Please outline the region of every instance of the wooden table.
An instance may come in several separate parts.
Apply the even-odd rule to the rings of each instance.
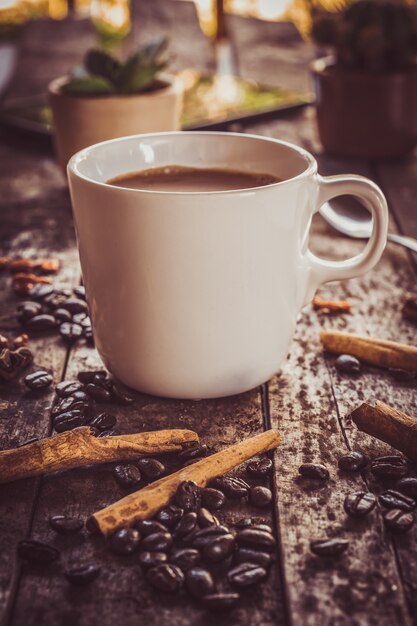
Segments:
[[[248,514],[272,521],[278,536],[277,562],[264,585],[246,594],[241,605],[230,614],[213,617],[185,597],[162,597],[149,591],[135,562],[111,556],[101,540],[91,541],[86,533],[74,538],[56,537],[48,524],[49,516],[65,512],[86,518],[92,511],[122,496],[108,466],[91,467],[5,485],[0,487],[0,609],[7,625],[79,626],[156,624],[160,626],[226,624],[317,626],[407,626],[417,623],[417,525],[405,536],[393,537],[384,530],[380,509],[361,522],[348,521],[341,506],[349,490],[378,489],[369,474],[339,477],[336,460],[349,449],[360,449],[372,456],[389,451],[388,447],[358,432],[345,415],[363,400],[382,400],[417,416],[416,387],[395,381],[387,372],[369,367],[355,380],[334,370],[334,359],[323,356],[318,340],[320,328],[335,328],[414,344],[415,329],[401,317],[401,303],[406,292],[415,289],[415,259],[402,248],[389,244],[379,265],[364,278],[322,288],[320,296],[347,299],[353,303],[353,314],[329,318],[305,307],[283,371],[263,387],[233,398],[198,402],[165,400],[138,394],[134,406],[117,410],[117,432],[126,433],[165,427],[195,428],[213,451],[271,426],[279,430],[285,441],[274,456],[274,509],[260,514],[241,504],[224,511],[224,518],[232,522]],[[1,255],[51,255],[62,260],[63,268],[57,280],[60,286],[76,286],[80,276],[68,192],[49,146],[2,131],[0,150]],[[297,142],[317,155],[322,174],[353,172],[368,175],[383,187],[391,208],[391,230],[417,236],[417,159],[388,163],[348,161],[323,156],[315,133],[313,108],[276,121],[251,127],[249,131]],[[231,21],[243,75],[298,88],[308,87],[307,65],[312,53],[290,25],[266,23],[234,17]],[[10,97],[44,92],[47,81],[71,67],[93,40],[87,22],[49,24],[40,22],[32,25],[23,38],[21,59]],[[171,33],[175,67],[210,67],[209,46],[200,33],[192,5],[155,0],[139,3],[135,15],[141,40],[163,31]],[[1,448],[13,447],[31,438],[51,434],[50,408],[54,390],[37,395],[28,393],[20,380],[0,387]],[[99,367],[97,352],[81,343],[68,350],[57,336],[31,339],[36,365],[52,370],[56,381],[75,378],[77,371]],[[20,564],[16,556],[16,543],[25,536],[51,542],[62,550],[61,562],[50,567],[46,573]],[[349,257],[364,245],[337,234],[319,218],[314,221],[312,240],[315,251],[331,258]],[[102,565],[102,574],[89,588],[70,588],[62,574],[63,562],[87,555]],[[309,554],[310,539],[337,535],[350,539],[349,551],[337,561],[324,562]],[[298,465],[310,461],[324,462],[330,470],[330,481],[313,489],[297,479]],[[10,289],[10,277],[0,274],[2,292],[1,313],[9,313],[17,302]]]

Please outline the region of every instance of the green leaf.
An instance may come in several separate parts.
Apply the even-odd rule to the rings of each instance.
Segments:
[[[61,91],[66,94],[77,95],[102,95],[114,93],[114,88],[111,83],[103,77],[97,76],[88,76],[81,78],[74,78],[70,80],[61,87]]]
[[[153,65],[148,67],[139,65],[131,66],[126,72],[123,77],[123,83],[119,85],[119,91],[126,94],[138,93],[147,90],[154,82],[157,74],[165,67],[164,62],[158,65]]]
[[[107,79],[111,84],[116,84],[122,66],[118,60],[106,52],[96,49],[92,49],[86,54],[84,62],[86,69],[90,75],[97,76]]]
[[[141,55],[143,64],[149,65],[153,63],[157,63],[159,58],[166,49],[168,44],[168,38],[164,36],[156,38],[151,42],[142,48],[139,52]]]

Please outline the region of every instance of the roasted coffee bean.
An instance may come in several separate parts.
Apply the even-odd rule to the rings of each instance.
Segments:
[[[342,354],[335,360],[335,365],[338,371],[345,373],[354,374],[358,374],[361,370],[361,364],[359,360],[355,357],[351,355],[346,354]]]
[[[48,295],[43,299],[43,304],[47,306],[49,310],[53,311],[59,308],[61,308],[62,304],[66,301],[68,297],[68,293],[60,291],[59,292],[55,291],[55,292]]]
[[[175,494],[174,499],[175,503],[180,507],[184,509],[185,512],[190,511],[195,511],[201,507],[201,497],[200,488],[193,481],[187,480],[189,481],[183,481],[178,487]]]
[[[120,405],[131,405],[134,401],[134,397],[124,388],[120,384],[113,383],[113,386],[111,390],[111,396],[113,401]]]
[[[42,306],[39,302],[25,301],[18,304],[17,309],[17,314],[18,320],[22,323],[26,323],[30,319],[42,313]]]
[[[116,423],[116,418],[113,414],[106,412],[102,412],[94,417],[94,419],[90,422],[90,426],[99,430],[100,431],[104,431],[109,429],[113,427]]]
[[[51,374],[44,370],[39,370],[29,374],[24,377],[24,383],[29,389],[34,390],[41,390],[46,388],[50,386],[53,382],[53,378]]]
[[[254,506],[259,508],[263,508],[267,506],[271,503],[272,499],[272,493],[270,489],[265,487],[260,486],[256,486],[249,489],[249,500],[250,504]]]
[[[267,524],[263,523],[252,523],[251,528],[257,530],[258,530],[272,534],[273,534],[273,531],[271,526]]]
[[[408,464],[405,458],[397,455],[391,455],[387,456],[382,456],[374,459],[371,464],[371,470],[375,477],[387,478],[390,479],[401,478],[407,475],[408,471]]]
[[[85,300],[86,296],[85,287],[82,285],[78,286],[73,289],[73,292],[76,298]]]
[[[84,329],[87,328],[91,328],[92,324],[91,322],[91,318],[87,315],[81,320],[80,324]],[[91,380],[90,382],[92,382]]]
[[[198,525],[202,528],[219,525],[219,520],[207,509],[203,507],[197,511],[197,519]]]
[[[154,587],[160,591],[168,593],[172,593],[177,591],[184,585],[184,574],[178,566],[165,563],[149,569],[146,577],[149,583]]]
[[[344,501],[344,509],[346,513],[350,516],[355,517],[363,517],[370,513],[374,508],[376,504],[376,498],[374,494],[370,492],[361,492],[361,491],[347,495]]]
[[[97,373],[94,377],[92,381],[92,385],[93,384],[103,388],[110,392],[112,392],[111,391],[113,387],[113,380],[108,376],[103,376],[99,373]]]
[[[254,477],[260,478],[266,476],[271,472],[272,468],[272,460],[266,457],[261,459],[250,462],[246,467],[246,471],[249,476]]]
[[[84,338],[85,338],[88,345],[93,346],[94,346],[94,337],[91,325],[90,327],[87,327],[83,328],[83,332]]]
[[[117,435],[116,431],[112,430],[106,431],[108,430],[100,432],[96,435],[98,439],[99,438],[105,438]]]
[[[179,566],[184,572],[193,567],[199,563],[201,559],[201,554],[197,549],[189,548],[182,549],[176,549],[171,551],[170,557],[170,561],[175,564]]]
[[[207,445],[203,444],[192,448],[187,449],[179,453],[178,456],[179,461],[183,463],[190,460],[196,460],[201,458],[207,455],[208,449]]]
[[[396,483],[396,489],[401,492],[417,500],[417,478],[411,477],[403,478]]]
[[[153,481],[161,477],[165,473],[166,469],[162,463],[156,459],[148,457],[149,458],[142,458],[138,460],[138,465],[142,473],[148,481]]]
[[[157,532],[147,536],[143,538],[141,546],[143,550],[160,552],[168,550],[172,544],[173,540],[171,533],[167,532]]]
[[[59,397],[64,398],[72,395],[76,392],[82,389],[82,385],[75,381],[62,381],[56,385],[55,391]]]
[[[77,377],[79,381],[83,384],[88,385],[86,384],[92,383],[96,380],[96,376],[98,378],[106,378],[108,373],[104,370],[96,370],[94,371],[84,371],[78,372]]]
[[[36,284],[30,289],[28,294],[31,299],[38,300],[43,300],[48,296],[52,295],[55,291],[52,285],[38,283],[40,284]]]
[[[324,481],[329,479],[329,473],[327,469],[324,465],[320,464],[312,463],[303,463],[299,468],[299,473],[304,477]]]
[[[398,491],[393,490],[389,489],[380,494],[379,498],[379,502],[385,507],[391,509],[399,509],[403,511],[408,512],[412,511],[416,506],[416,501],[412,498],[409,497]]]
[[[120,528],[113,533],[110,538],[110,547],[112,551],[118,554],[123,555],[127,555],[132,553],[138,548],[140,539],[140,534],[136,529],[132,528]]]
[[[216,525],[196,530],[189,535],[183,541],[191,545],[196,548],[201,548],[210,543],[213,539],[223,535],[229,534],[229,528],[223,525]]]
[[[214,537],[202,550],[204,559],[211,563],[216,563],[224,560],[227,558],[233,553],[235,545],[235,540],[232,534],[226,534],[219,537]]]
[[[69,395],[76,400],[82,400],[90,404],[92,403],[90,396],[88,396],[82,388],[75,391],[71,394]]]
[[[384,520],[385,524],[388,528],[394,532],[398,532],[400,533],[408,531],[412,526],[414,522],[414,518],[412,513],[403,511],[399,509],[392,509],[384,514]]]
[[[231,610],[238,602],[240,597],[238,593],[226,593],[218,592],[220,593],[209,594],[203,597],[202,600],[206,608],[213,611],[224,611]]]
[[[216,510],[224,506],[226,501],[226,497],[224,493],[218,489],[212,488],[202,488],[201,491],[201,496],[202,504],[212,510]]]
[[[65,515],[57,515],[50,517],[49,522],[52,529],[56,532],[60,534],[65,535],[73,534],[79,532],[83,528],[84,524],[83,520],[79,518]]]
[[[250,518],[242,518],[235,524],[236,528],[244,528],[249,527],[253,525],[252,519]]]
[[[38,563],[50,563],[59,558],[59,551],[55,548],[47,544],[34,540],[23,540],[18,543],[17,549],[18,555],[21,559],[31,562]]]
[[[275,544],[275,540],[272,534],[263,530],[261,530],[250,528],[245,528],[237,533],[236,538],[237,543],[241,546],[271,552],[274,550]]]
[[[136,523],[135,526],[138,530],[142,538],[152,534],[159,532],[167,532],[168,528],[163,524],[155,520],[141,520]]]
[[[341,471],[348,472],[356,472],[362,470],[366,466],[368,461],[366,456],[362,453],[358,451],[352,451],[339,458],[338,462],[338,466]]]
[[[87,585],[91,583],[97,578],[100,573],[101,569],[98,565],[91,563],[88,564],[72,565],[65,571],[65,576],[70,583],[76,586],[82,586]]]
[[[178,539],[184,537],[194,530],[196,526],[197,522],[197,513],[193,512],[186,512],[175,528],[174,536]]]
[[[74,395],[62,398],[53,406],[51,413],[52,417],[56,417],[58,415],[68,411],[77,409],[87,414],[91,408],[91,402],[90,398],[79,398]]]
[[[83,329],[79,324],[70,322],[65,322],[60,325],[59,330],[60,335],[66,342],[71,343],[75,341],[80,338],[83,334]]]
[[[163,563],[167,562],[167,554],[163,552],[153,551],[140,551],[138,559],[140,564],[146,568],[155,567]]]
[[[157,514],[156,519],[163,524],[169,529],[173,529],[178,523],[184,513],[183,509],[175,505],[170,505],[160,510]]]
[[[232,499],[238,499],[244,497],[248,494],[249,486],[245,481],[239,478],[222,476],[217,478],[212,481],[210,486],[219,489]]]
[[[344,539],[333,538],[331,539],[316,540],[310,542],[310,549],[315,555],[323,557],[336,557],[342,554],[348,548],[349,542]]]
[[[75,298],[68,298],[60,307],[67,309],[72,315],[77,314],[83,312],[88,313],[88,308],[87,304],[83,299]]]
[[[127,488],[136,487],[140,483],[141,479],[141,475],[140,471],[137,466],[130,463],[124,464],[119,464],[114,467],[113,471],[113,475],[117,483],[123,487]]]
[[[74,314],[72,317],[72,321],[75,323],[79,324],[81,327],[83,320],[87,317],[87,313],[86,312],[82,312],[80,313]]]
[[[191,568],[186,572],[185,579],[188,592],[195,597],[202,597],[211,593],[214,589],[214,581],[210,572],[202,567],[197,566]]]
[[[110,391],[94,383],[90,383],[85,386],[85,392],[89,395],[99,403],[106,403],[111,402],[111,395]]]
[[[57,322],[53,316],[48,314],[39,314],[27,320],[25,323],[26,328],[30,330],[39,331],[43,331],[52,329],[57,326]]]
[[[409,383],[414,381],[415,379],[415,373],[407,370],[396,368],[390,368],[388,371],[392,377],[396,380],[400,382],[404,382]]]
[[[249,563],[241,563],[231,569],[228,573],[227,578],[230,585],[237,588],[244,588],[258,583],[267,577],[267,570],[257,564]]]
[[[70,312],[65,309],[59,308],[54,311],[54,316],[58,323],[60,324],[65,323],[63,322],[68,323],[72,321],[72,316]]]
[[[54,429],[59,433],[70,430],[86,425],[88,418],[82,411],[78,410],[72,410],[61,414],[56,417],[53,422]]]
[[[260,551],[242,547],[236,551],[234,559],[237,564],[244,563],[252,563],[260,566],[264,568],[268,568],[271,564],[273,560],[273,556],[268,553]]]

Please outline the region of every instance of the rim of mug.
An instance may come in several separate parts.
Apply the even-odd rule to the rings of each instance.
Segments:
[[[143,133],[114,138],[93,144],[79,151],[72,156],[67,165],[67,174],[72,173],[77,177],[95,185],[115,190],[143,194],[160,194],[166,196],[179,196],[233,194],[240,194],[246,192],[253,192],[293,183],[318,172],[317,162],[313,155],[303,148],[287,141],[255,134],[219,131],[166,131],[154,133]],[[209,191],[169,191],[132,188],[112,185],[107,182],[98,181],[84,174],[77,169],[77,165],[81,162],[95,149],[101,146],[121,142],[143,138],[167,136],[181,136],[185,134],[195,136],[214,135],[224,137],[241,137],[265,141],[282,145],[292,150],[306,159],[307,168],[295,176],[262,186],[238,189]]]

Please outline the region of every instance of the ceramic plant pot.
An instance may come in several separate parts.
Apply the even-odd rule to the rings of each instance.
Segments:
[[[417,68],[400,73],[382,74],[372,74],[341,71],[336,65],[332,56],[314,61],[311,67],[315,89],[318,130],[323,147],[327,153],[340,156],[377,159],[402,157],[411,152],[417,143]]]
[[[83,148],[105,140],[141,133],[179,130],[182,105],[182,87],[179,81],[168,75],[161,75],[159,88],[154,91],[133,95],[78,96],[62,93],[62,86],[69,78],[61,77],[51,82],[49,86],[49,99],[53,115],[55,148],[58,159],[64,171],[71,156]]]

